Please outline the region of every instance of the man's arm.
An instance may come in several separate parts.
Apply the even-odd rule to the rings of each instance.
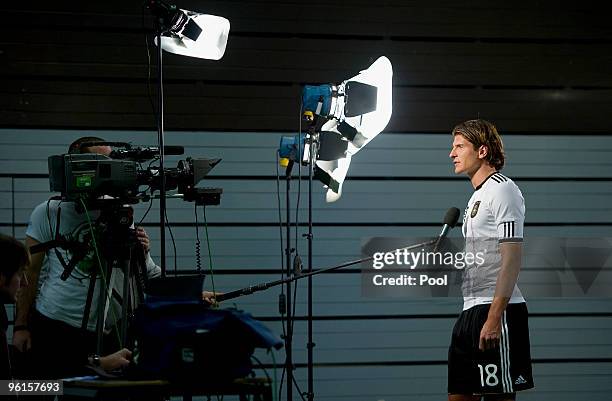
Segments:
[[[22,288],[16,304],[16,313],[15,326],[22,326],[26,328],[14,332],[13,337],[13,345],[20,351],[25,351],[31,349],[31,337],[29,329],[27,329],[31,310],[34,306],[38,285],[38,281],[42,264],[45,256],[44,252],[42,252],[31,255],[31,262],[25,271],[28,281],[28,285]],[[29,248],[40,243],[27,235],[25,242],[27,248]]]
[[[145,259],[147,275],[148,278],[155,278],[161,276],[161,268],[155,264],[153,260],[150,255],[150,241],[148,235],[145,230],[141,227],[136,227],[136,235],[138,240],[141,244],[145,252]]]
[[[502,315],[506,308],[516,284],[521,266],[522,254],[522,243],[518,242],[505,242],[500,244],[501,260],[501,267],[497,277],[495,292],[493,300],[489,310],[488,317],[482,328],[480,334],[479,349],[482,350],[498,347],[501,336],[501,325]]]

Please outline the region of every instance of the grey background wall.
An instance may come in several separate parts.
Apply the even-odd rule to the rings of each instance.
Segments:
[[[609,236],[611,227],[612,171],[611,77],[612,33],[604,6],[596,2],[544,2],[518,4],[503,2],[350,2],[320,2],[240,1],[210,2],[182,1],[179,7],[226,16],[233,24],[226,55],[219,63],[166,55],[167,144],[185,145],[188,155],[224,158],[204,185],[224,188],[221,206],[207,209],[216,288],[228,290],[278,277],[281,260],[277,210],[275,153],[280,135],[297,131],[300,92],[302,84],[336,82],[351,76],[384,53],[394,64],[394,113],[388,128],[354,158],[342,200],[329,206],[322,201],[322,189],[315,184],[315,267],[324,267],[358,257],[361,238],[372,236],[423,236],[437,233],[444,211],[452,205],[463,209],[471,190],[465,179],[452,176],[448,158],[451,128],[457,121],[478,116],[495,121],[504,135],[509,160],[505,173],[521,185],[528,207],[526,235],[533,236]],[[88,133],[144,145],[155,144],[154,117],[149,98],[147,56],[144,30],[152,25],[146,15],[143,29],[140,1],[128,2],[27,2],[0,6],[5,17],[0,40],[0,229],[22,239],[30,210],[49,196],[46,175],[46,156],[64,152],[67,143]],[[315,278],[316,393],[320,400],[431,400],[444,398],[448,336],[461,303],[455,299],[383,299],[361,297],[359,271],[352,269]],[[612,302],[608,299],[529,299],[537,389],[520,398],[536,400],[607,399],[612,387]],[[194,206],[173,200],[169,206],[169,218],[176,241],[178,270],[194,269]],[[237,306],[256,315],[280,332],[276,290],[237,300]],[[296,322],[296,355],[298,382],[305,388],[305,323]],[[155,206],[144,222],[154,242],[158,237]],[[298,289],[298,316],[305,314],[304,285]],[[300,221],[305,221],[306,187],[302,180]],[[173,247],[167,242],[168,264],[173,269]],[[151,76],[155,77],[155,50],[151,47]],[[136,210],[141,217],[147,205],[138,205]],[[300,240],[299,250],[305,255],[306,243]],[[269,355],[261,354],[262,362],[271,363]]]

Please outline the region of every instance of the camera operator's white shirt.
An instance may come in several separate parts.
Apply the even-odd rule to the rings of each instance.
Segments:
[[[47,251],[41,269],[36,300],[36,309],[42,314],[52,319],[62,321],[74,327],[81,327],[90,281],[89,276],[93,270],[97,268],[97,262],[95,253],[92,246],[84,259],[78,263],[71,276],[64,281],[60,277],[64,269],[54,249]],[[74,202],[63,202],[56,200],[50,200],[42,203],[35,208],[31,215],[26,232],[26,235],[41,243],[47,242],[55,239],[58,208],[61,208],[59,230],[61,235],[73,240],[81,240],[90,234],[89,224],[85,213],[77,213]],[[88,330],[95,330],[97,319],[97,307],[99,295],[100,280],[97,281],[88,323]],[[159,276],[159,268],[147,254],[146,270],[149,277]],[[72,255],[65,250],[57,249],[65,262],[69,263]],[[99,211],[88,211],[92,222],[99,217]],[[119,287],[119,293],[123,288]]]
[[[525,211],[524,199],[519,188],[512,180],[497,171],[491,175],[479,186],[475,190],[469,201],[464,213],[462,232],[466,241],[466,252],[476,253],[484,252],[484,263],[479,265],[473,264],[466,267],[463,274],[462,290],[464,295],[464,311],[476,305],[492,303],[495,290],[497,278],[501,265],[501,255],[499,249],[499,244],[505,242],[522,242]],[[509,302],[514,303],[526,302],[516,284]]]

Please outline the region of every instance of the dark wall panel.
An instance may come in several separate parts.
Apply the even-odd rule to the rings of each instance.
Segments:
[[[317,1],[308,3],[272,1],[182,1],[178,6],[226,16],[233,24],[225,57],[217,62],[166,54],[165,58],[166,128],[181,130],[210,130],[295,131],[302,84],[336,82],[353,76],[380,55],[388,55],[394,66],[394,114],[388,129],[397,132],[446,132],[459,120],[480,116],[496,121],[506,132],[564,132],[611,133],[612,126],[606,117],[612,110],[612,31],[601,2],[560,2],[548,1],[520,3],[471,1],[465,2],[386,1],[382,3],[365,2]],[[151,17],[141,9],[140,2],[50,2],[34,1],[2,6],[6,22],[0,29],[0,127],[85,127],[97,129],[124,129],[153,128],[155,124],[149,93],[155,96],[156,50],[152,43],[148,55],[145,35],[152,27]]]

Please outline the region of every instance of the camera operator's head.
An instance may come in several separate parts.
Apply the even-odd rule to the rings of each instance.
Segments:
[[[15,303],[19,289],[23,286],[27,285],[27,281],[24,277],[24,270],[30,263],[30,254],[26,246],[12,237],[0,234],[0,254],[3,260],[0,266],[0,299],[2,303]]]
[[[86,136],[78,139],[71,143],[68,150],[68,154],[90,153],[94,153],[109,156],[112,150],[111,146],[102,145],[104,146],[96,146],[82,147],[82,144],[90,142],[104,142],[105,140],[101,138],[97,137],[90,136]]]

